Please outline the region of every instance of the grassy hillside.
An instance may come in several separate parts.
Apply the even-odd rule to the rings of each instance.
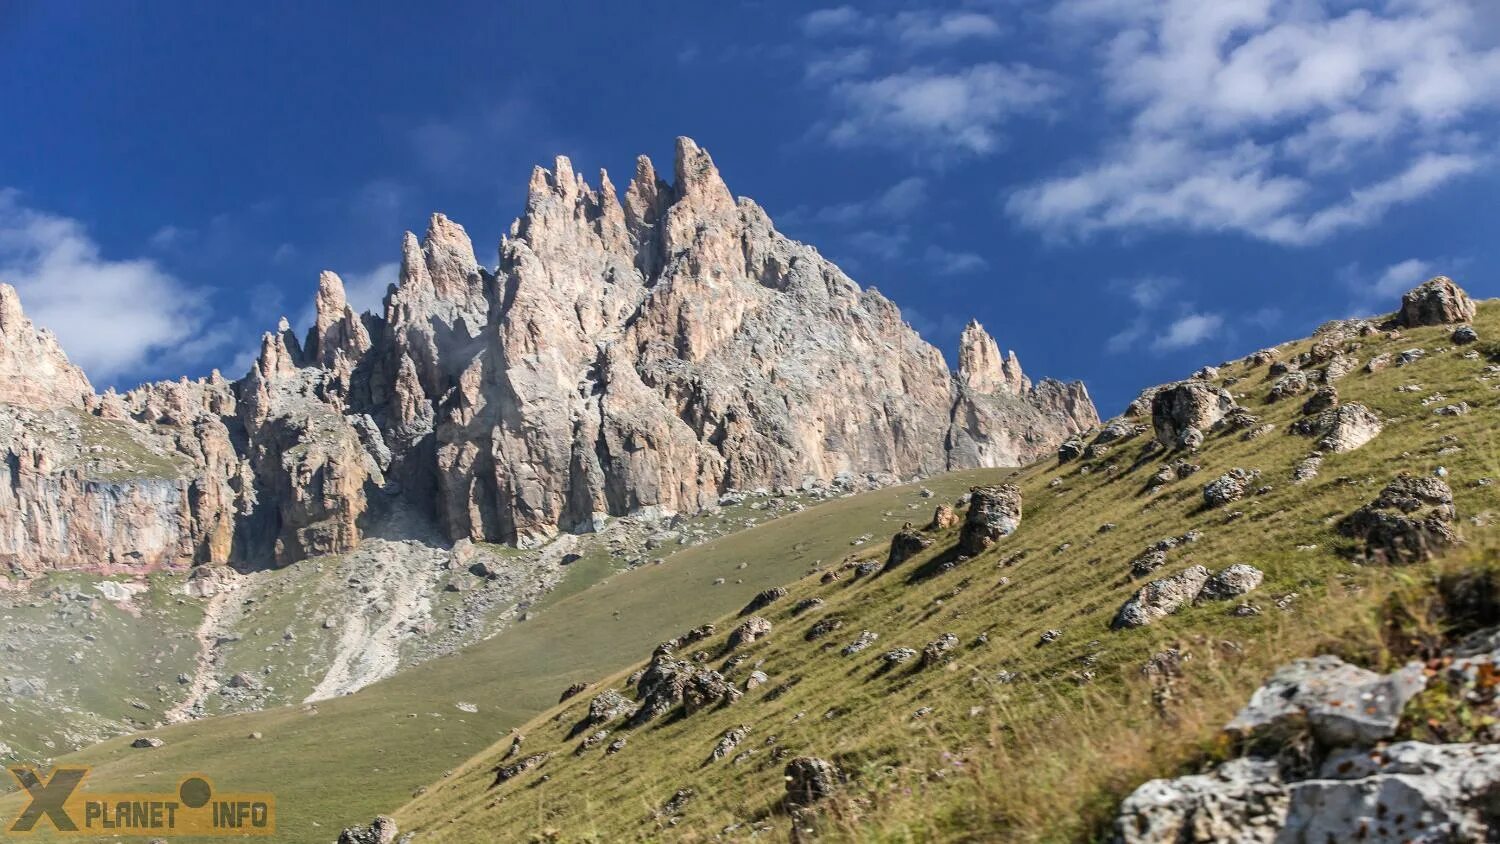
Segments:
[[[1432,565],[1391,568],[1357,563],[1334,523],[1374,497],[1398,472],[1447,473],[1470,549],[1494,547],[1490,522],[1500,503],[1495,389],[1500,386],[1486,344],[1454,348],[1447,327],[1357,338],[1349,345],[1362,364],[1377,354],[1423,348],[1421,360],[1371,373],[1359,368],[1336,382],[1342,401],[1363,403],[1385,420],[1384,432],[1357,451],[1328,455],[1317,478],[1294,485],[1291,472],[1316,441],[1291,432],[1306,395],[1267,401],[1273,380],[1266,366],[1228,365],[1217,377],[1272,431],[1256,438],[1216,432],[1192,459],[1202,470],[1152,491],[1146,485],[1165,458],[1142,459],[1150,428],[1087,460],[1033,465],[1015,478],[1024,493],[1025,519],[1017,532],[986,552],[943,571],[959,531],[936,532],[934,546],[889,574],[824,583],[817,571],[788,582],[790,594],[760,613],[775,625],[768,637],[735,651],[749,658],[728,676],[741,683],[757,666],[769,679],[737,703],[627,729],[613,723],[607,741],[575,755],[581,736],[569,736],[596,690],[612,687],[633,695],[624,678],[645,665],[650,647],[636,647],[633,663],[589,678],[597,687],[525,724],[525,754],[551,753],[542,767],[497,786],[494,770],[512,741],[508,735],[409,802],[395,818],[424,842],[496,840],[620,841],[729,839],[787,840],[792,823],[780,809],[785,759],[806,754],[836,761],[852,782],[815,822],[834,838],[880,841],[973,840],[1064,841],[1098,838],[1120,797],[1142,781],[1199,764],[1219,753],[1218,729],[1276,664],[1312,652],[1333,651],[1369,665],[1389,661],[1381,635],[1387,596],[1427,577]],[[1191,530],[1203,536],[1171,551],[1157,578],[1199,563],[1215,571],[1242,561],[1265,571],[1265,582],[1245,599],[1191,606],[1148,627],[1114,632],[1110,620],[1142,582],[1129,579],[1131,562],[1153,542]],[[1233,467],[1259,470],[1262,492],[1214,510],[1203,507],[1202,486]],[[922,648],[946,633],[958,638],[949,662],[923,669],[918,660],[883,671],[880,654],[895,647]],[[1188,656],[1180,680],[1143,672],[1151,656],[1170,647]],[[725,615],[715,637],[692,646],[719,668],[726,635],[738,619]],[[1500,337],[1500,304],[1485,304],[1475,325],[1483,339]],[[750,733],[725,759],[707,761],[721,735],[743,725]],[[875,645],[851,657],[840,651],[865,629],[880,634]],[[808,642],[811,625],[828,617],[842,620],[837,632]],[[814,596],[826,602],[818,609],[794,616],[793,606]],[[1473,409],[1467,415],[1438,415],[1438,408],[1463,401]],[[884,542],[857,549],[864,559],[884,560]],[[1309,349],[1310,339],[1280,348],[1282,361]],[[603,748],[621,737],[627,746],[610,755]],[[1230,615],[1245,600],[1258,614]],[[839,555],[825,554],[824,570],[836,567]],[[1048,630],[1062,631],[1059,640],[1041,643]]]
[[[328,842],[339,828],[402,804],[419,788],[483,750],[494,739],[557,701],[559,693],[573,682],[594,679],[632,661],[659,640],[737,608],[761,589],[799,577],[821,562],[841,559],[854,549],[850,540],[867,533],[880,538],[929,510],[931,503],[914,484],[828,501],[702,545],[680,548],[662,563],[610,574],[601,560],[580,560],[570,579],[533,609],[530,618],[465,651],[421,665],[354,694],[308,706],[289,706],[257,713],[211,718],[151,732],[166,743],[153,751],[130,749],[131,736],[112,740],[57,760],[96,766],[90,782],[95,790],[172,789],[183,773],[204,772],[222,788],[275,792],[279,800],[279,842]],[[941,499],[950,499],[974,483],[1002,478],[1004,471],[989,470],[951,474],[926,483]],[[22,801],[12,795],[0,800],[0,817],[13,816]],[[267,618],[263,627],[279,634],[281,621]],[[720,518],[747,518],[736,507]],[[476,714],[459,709],[459,703],[474,705]]]

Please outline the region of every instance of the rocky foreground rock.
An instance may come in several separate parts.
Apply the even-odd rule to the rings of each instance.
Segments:
[[[680,138],[670,183],[643,156],[623,192],[603,173],[594,187],[564,157],[532,174],[525,211],[500,241],[494,269],[480,264],[465,228],[438,213],[423,236],[404,236],[399,279],[378,314],[356,313],[335,273],[319,277],[314,325],[302,338],[285,322],[264,337],[252,369],[243,379],[164,382],[98,396],[51,336],[26,320],[14,289],[0,286],[0,527],[0,561],[22,573],[57,567],[143,568],[194,563],[278,564],[350,549],[394,508],[426,514],[447,539],[535,545],[562,531],[588,530],[608,515],[692,513],[713,506],[727,490],[902,478],[961,467],[1018,465],[1053,451],[1067,436],[1098,423],[1083,385],[1031,380],[976,322],[964,330],[956,374],[876,290],[860,288],[812,247],[785,238],[756,203],[733,197],[706,151]]]
[[[1284,665],[1225,728],[1252,751],[1204,773],[1146,782],[1123,801],[1114,827],[1120,844],[1178,844],[1219,841],[1253,844],[1318,844],[1349,841],[1424,843],[1491,841],[1500,815],[1500,745],[1472,742],[1437,744],[1396,740],[1407,704],[1428,686],[1431,669],[1415,662],[1383,676],[1327,655]],[[1450,661],[1448,672],[1482,679],[1492,676],[1499,653],[1489,652]]]

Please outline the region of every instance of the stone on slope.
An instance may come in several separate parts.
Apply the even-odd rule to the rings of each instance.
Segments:
[[[787,595],[789,591],[784,587],[777,586],[766,589],[756,595],[740,612],[739,616],[747,616],[757,612],[769,606]]]
[[[1339,453],[1351,451],[1364,445],[1379,435],[1383,428],[1381,421],[1375,414],[1362,404],[1347,404],[1326,411],[1319,417],[1318,427],[1324,432],[1317,446],[1321,451]]]
[[[1370,744],[1394,735],[1406,703],[1427,686],[1421,663],[1412,663],[1385,676],[1346,663],[1334,655],[1321,656],[1297,660],[1278,669],[1226,727],[1227,731],[1253,741],[1283,739],[1307,729],[1323,747],[1340,747],[1358,744]]]
[[[804,756],[794,758],[785,766],[784,775],[786,786],[785,802],[788,807],[807,807],[832,796],[842,784],[844,776],[841,770],[833,763],[817,757]]]
[[[1176,575],[1149,582],[1120,608],[1112,624],[1116,630],[1144,626],[1166,616],[1191,603],[1198,594],[1210,576],[1209,572],[1203,565],[1194,565]]]
[[[888,557],[884,566],[884,570],[891,570],[912,557],[933,545],[935,541],[910,528],[906,528],[894,535],[891,541]]]
[[[1406,563],[1424,560],[1459,541],[1454,525],[1457,516],[1451,489],[1439,478],[1402,474],[1389,483],[1376,498],[1339,522],[1339,533],[1360,541],[1364,555],[1373,560],[1389,563]]]
[[[1017,529],[1022,519],[1022,502],[1020,489],[1012,483],[998,486],[976,486],[971,490],[969,506],[959,540],[960,551],[971,556],[980,553]]]
[[[1152,422],[1157,441],[1170,448],[1179,447],[1189,429],[1196,429],[1200,434],[1211,429],[1237,406],[1233,398],[1225,389],[1206,381],[1190,380],[1166,386],[1153,394],[1150,405]]]
[[[394,820],[387,816],[382,815],[374,818],[371,824],[366,827],[347,827],[343,829],[337,840],[337,844],[393,844],[397,839],[399,830]]]
[[[1403,295],[1400,309],[1396,317],[1396,322],[1399,326],[1411,328],[1423,326],[1473,322],[1476,310],[1474,304],[1465,291],[1446,276],[1437,276],[1412,289]]]
[[[760,616],[751,616],[731,631],[727,640],[726,646],[727,650],[733,650],[756,641],[768,635],[772,629],[772,622]]]
[[[1285,820],[1290,798],[1274,761],[1243,758],[1228,761],[1210,773],[1149,781],[1136,789],[1122,803],[1115,821],[1116,836],[1121,844],[1191,844],[1195,842],[1223,842],[1227,844],[1275,844]]]
[[[1197,596],[1197,600],[1226,600],[1246,594],[1259,586],[1264,576],[1260,570],[1247,564],[1237,563],[1213,574],[1208,578]]]
[[[1204,502],[1207,507],[1216,508],[1240,499],[1248,492],[1250,483],[1258,476],[1258,472],[1241,468],[1234,468],[1204,486],[1202,492]]]

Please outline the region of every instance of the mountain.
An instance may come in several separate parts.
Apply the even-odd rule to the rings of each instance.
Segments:
[[[0,556],[18,576],[58,567],[141,572],[168,565],[229,564],[244,570],[355,550],[373,532],[389,537],[416,522],[432,527],[441,539],[537,546],[562,533],[592,530],[610,517],[701,513],[733,491],[882,483],[954,469],[1025,464],[1098,420],[1082,383],[1031,382],[977,322],[964,331],[957,373],[903,321],[896,306],[873,289],[862,289],[814,249],[781,236],[761,207],[731,195],[706,151],[680,138],[669,184],[643,156],[622,196],[603,172],[595,189],[565,159],[533,172],[525,212],[501,239],[495,269],[480,265],[464,228],[435,214],[424,237],[404,236],[399,284],[388,290],[383,314],[355,313],[335,273],[319,277],[314,325],[301,339],[286,322],[263,337],[259,355],[245,378],[152,383],[123,394],[96,394],[51,337],[24,318],[14,289],[0,286]]]
[[[418,842],[474,841],[506,829],[533,840],[886,840],[1190,842],[1483,841],[1499,821],[1500,743],[1500,568],[1496,567],[1495,400],[1500,303],[1474,304],[1449,278],[1418,286],[1390,318],[1330,322],[1313,335],[1146,390],[1128,412],[1011,476],[987,481],[954,502],[939,498],[931,522],[827,560],[732,612],[677,631],[612,672],[577,678],[560,701],[429,786],[375,827],[349,829],[341,842],[399,828]]]

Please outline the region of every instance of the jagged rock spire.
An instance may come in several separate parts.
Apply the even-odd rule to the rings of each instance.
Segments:
[[[961,334],[959,352],[959,380],[971,389],[982,394],[991,394],[1003,392],[1019,396],[1031,388],[1031,382],[1024,374],[1014,350],[1002,356],[997,343],[977,320],[971,320]]]
[[[325,367],[332,367],[341,352],[347,360],[355,360],[371,347],[369,334],[360,317],[348,303],[342,281],[338,275],[330,270],[320,273],[318,291],[315,299],[316,311],[315,322],[309,334],[306,349],[308,358]]]
[[[81,407],[95,393],[84,372],[70,362],[51,332],[34,325],[24,312],[18,291],[9,284],[0,283],[0,402],[35,409]]]

